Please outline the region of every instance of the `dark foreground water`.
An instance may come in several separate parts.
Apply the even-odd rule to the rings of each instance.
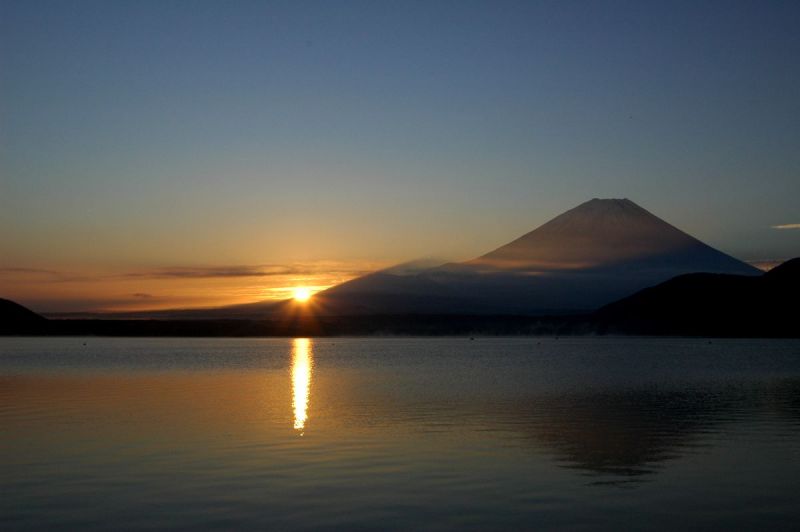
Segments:
[[[189,529],[536,529],[556,527],[622,529],[793,529],[800,523],[800,342],[681,339],[241,339],[58,339],[2,338],[0,346],[0,529],[87,529],[178,528]]]

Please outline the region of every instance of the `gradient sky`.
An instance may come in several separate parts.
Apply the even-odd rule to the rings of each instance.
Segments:
[[[626,197],[718,249],[747,260],[784,259],[800,252],[800,2],[334,2],[168,2],[0,1],[0,294],[43,311],[139,308],[220,304],[283,296],[294,283],[323,287],[377,267],[420,257],[469,258],[503,244],[591,197]]]

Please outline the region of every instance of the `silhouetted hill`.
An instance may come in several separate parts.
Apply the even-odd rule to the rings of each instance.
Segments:
[[[0,298],[0,333],[5,334],[30,334],[40,332],[48,321],[45,318],[19,304],[9,300]]]
[[[682,275],[653,287],[647,288],[621,300],[601,308],[596,314],[601,329],[608,332],[643,334],[679,334],[713,336],[800,336],[800,324],[797,313],[797,303],[800,292],[800,258],[795,258],[758,277],[701,273]]]
[[[800,281],[800,257],[786,261],[762,275],[764,279],[771,283],[789,283],[796,287]]]

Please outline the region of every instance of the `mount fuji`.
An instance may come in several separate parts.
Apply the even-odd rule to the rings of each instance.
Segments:
[[[759,270],[711,247],[664,221],[628,199],[592,199],[560,215],[534,230],[501,247],[471,260],[428,268],[393,268],[373,273],[338,285],[315,295],[315,313],[334,315],[383,314],[558,314],[588,311],[681,274],[699,272],[758,275]]]
[[[174,310],[128,313],[128,317],[147,317],[171,319],[279,319],[283,316],[495,315],[539,316],[586,313],[682,274],[702,272],[743,275],[761,275],[760,270],[713,248],[664,221],[628,199],[592,199],[562,214],[511,242],[476,258],[462,262],[433,265],[428,261],[406,263],[359,277],[317,293],[307,303],[267,301],[209,309]]]

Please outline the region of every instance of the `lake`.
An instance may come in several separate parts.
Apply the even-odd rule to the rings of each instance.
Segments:
[[[323,529],[465,530],[470,529],[793,529],[800,520],[800,341],[637,338],[409,338],[238,339],[0,338],[0,529],[139,529],[143,528],[316,530]]]

